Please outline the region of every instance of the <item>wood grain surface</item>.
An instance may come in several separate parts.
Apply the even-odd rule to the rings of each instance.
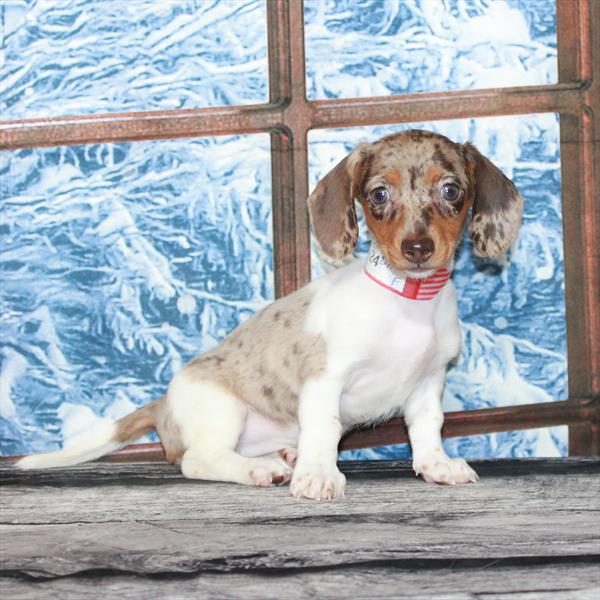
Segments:
[[[472,463],[482,476],[478,484],[450,487],[429,485],[414,477],[407,462],[341,463],[348,477],[348,495],[344,499],[326,502],[299,501],[290,497],[288,486],[266,489],[184,480],[175,467],[160,463],[94,463],[68,469],[39,472],[20,472],[1,464],[0,593],[3,600],[14,598],[104,596],[108,597],[247,598],[482,598],[600,599],[600,462],[596,459],[537,459]]]

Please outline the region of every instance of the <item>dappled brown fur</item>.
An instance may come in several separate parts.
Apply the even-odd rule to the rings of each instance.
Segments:
[[[468,160],[474,163],[475,179],[475,186],[473,206],[473,215],[469,229],[474,246],[475,252],[481,256],[498,256],[507,250],[516,236],[520,225],[523,208],[523,202],[513,183],[494,165],[471,144],[466,142],[463,147]]]
[[[317,377],[326,367],[326,349],[324,340],[319,336],[311,335],[303,331],[308,307],[313,294],[312,288],[308,286],[297,291],[269,306],[251,317],[226,337],[219,346],[193,360],[184,370],[191,378],[215,383],[228,390],[264,416],[280,423],[291,423],[297,420],[298,399],[303,383],[310,377]]]
[[[340,259],[350,252],[357,238],[354,199],[358,200],[363,207],[367,225],[389,262],[399,270],[410,270],[413,266],[401,252],[402,241],[426,237],[433,240],[435,249],[425,268],[437,268],[446,264],[452,259],[468,215],[468,209],[472,206],[472,221],[469,229],[477,254],[484,256],[496,256],[507,250],[516,236],[524,203],[511,181],[470,143],[460,145],[439,134],[414,129],[385,137],[372,144],[361,144],[320,182],[309,199],[314,234],[323,250],[333,258]],[[378,188],[385,188],[390,196],[388,202],[377,202],[372,195]],[[444,196],[444,186],[457,186],[459,193],[456,198],[449,199]]]

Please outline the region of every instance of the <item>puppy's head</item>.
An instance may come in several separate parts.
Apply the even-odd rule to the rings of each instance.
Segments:
[[[516,237],[522,213],[523,202],[513,183],[471,144],[456,144],[441,135],[424,131],[410,130],[386,137],[372,144],[361,144],[319,182],[308,201],[314,235],[324,252],[335,259],[341,259],[351,251],[359,237],[354,200],[358,200],[363,207],[368,228],[388,261],[395,269],[413,274],[425,273],[450,263],[459,242],[470,206],[473,215],[469,228],[476,254],[486,257],[495,257],[506,251]]]

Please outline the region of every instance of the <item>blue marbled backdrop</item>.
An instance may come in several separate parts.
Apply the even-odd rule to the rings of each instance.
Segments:
[[[1,302],[0,441],[3,455],[56,448],[99,419],[119,417],[164,392],[172,373],[198,352],[208,349],[273,296],[269,145],[267,135],[23,150],[3,153],[1,167]],[[263,2],[183,0],[5,0],[0,6],[2,33],[0,104],[3,119],[115,111],[197,107],[264,102],[267,98],[265,9]],[[456,270],[465,345],[458,364],[450,370],[444,401],[446,411],[566,398],[566,358],[558,126],[556,114],[410,124],[438,131],[458,141],[472,140],[516,182],[526,200],[524,227],[506,265],[474,260],[466,240]],[[347,97],[547,83],[557,81],[555,7],[552,0],[338,0],[306,1],[307,83],[310,98]],[[447,440],[448,452],[465,456],[546,456],[566,454],[566,429],[558,428]],[[371,140],[406,126],[315,131],[310,134],[311,185],[360,140]],[[345,453],[344,457],[407,457],[404,446]],[[315,260],[315,276],[327,269]]]

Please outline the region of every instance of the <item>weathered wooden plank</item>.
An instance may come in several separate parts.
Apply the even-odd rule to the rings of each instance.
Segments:
[[[29,482],[37,487],[41,485],[66,486],[125,484],[131,482],[141,483],[145,481],[153,485],[177,483],[186,483],[178,468],[163,462],[93,462],[62,469],[55,469],[36,471],[21,471],[13,467],[10,461],[2,459],[0,463],[0,487],[11,485],[23,485]],[[530,475],[588,473],[589,474],[600,474],[600,457],[569,457],[567,458],[543,458],[476,460],[470,462],[483,477],[521,476]],[[409,461],[385,461],[340,461],[339,466],[349,478],[407,478],[414,479],[414,474]]]
[[[555,514],[548,512],[534,517],[527,515],[501,519],[494,515],[453,519],[453,523],[437,525],[359,522],[349,519],[347,523],[314,522],[310,525],[282,524],[275,526],[234,524],[227,526],[189,520],[152,522],[85,524],[50,526],[11,526],[3,528],[2,537],[11,554],[4,559],[0,574],[22,573],[34,577],[53,577],[77,574],[95,570],[119,571],[143,574],[189,574],[210,571],[232,572],[239,570],[319,569],[387,561],[400,568],[418,568],[423,561],[459,562],[485,558],[491,561],[515,557],[535,557],[551,561],[563,558],[598,556],[598,537],[590,531],[593,521],[588,514],[571,515],[558,527]]]
[[[284,523],[308,524],[353,517],[356,521],[370,521],[436,524],[448,515],[468,517],[482,513],[503,515],[518,512],[562,511],[598,512],[598,476],[570,475],[550,475],[521,478],[484,479],[480,484],[448,488],[428,485],[419,480],[378,479],[358,481],[351,480],[347,497],[331,502],[315,503],[291,498],[287,487],[266,489],[257,489],[231,485],[200,482],[184,482],[172,487],[129,484],[122,486],[65,488],[61,487],[7,487],[2,490],[3,508],[0,517],[4,525],[68,524],[79,523],[119,523],[142,519],[155,522],[186,518],[213,523],[273,525]],[[570,493],[569,498],[562,498],[563,492]]]
[[[215,571],[342,568],[346,564],[371,565],[388,561],[397,568],[420,568],[424,561],[439,565],[477,560],[511,560],[564,561],[579,557],[585,561],[599,554],[598,516],[600,483],[599,462],[581,459],[558,462],[540,461],[477,464],[482,477],[480,484],[454,487],[432,486],[413,478],[406,464],[345,464],[350,483],[348,498],[318,503],[291,499],[286,488],[259,489],[225,484],[186,481],[168,465],[87,465],[64,471],[22,474],[2,468],[2,546],[11,550],[2,555],[2,573],[50,577],[104,570],[148,574],[191,574]],[[75,487],[68,484],[74,477],[81,483]]]
[[[255,521],[276,523],[278,519],[330,517],[340,511],[351,515],[352,511],[377,513],[380,507],[374,503],[381,498],[387,515],[388,503],[392,503],[396,513],[409,515],[416,512],[422,515],[446,512],[450,501],[454,511],[479,511],[484,500],[488,511],[510,511],[516,503],[524,510],[535,510],[541,502],[560,502],[554,486],[565,486],[567,476],[571,492],[569,509],[598,509],[598,504],[589,504],[589,496],[600,484],[600,459],[545,460],[473,462],[481,477],[480,484],[454,487],[430,486],[416,478],[407,462],[386,461],[365,463],[345,462],[340,464],[348,479],[348,497],[334,502],[315,503],[288,499],[288,487],[265,489],[226,484],[185,480],[176,468],[162,463],[118,464],[93,463],[67,469],[32,472],[22,472],[0,465],[0,483],[3,501],[2,520],[6,524],[126,521],[140,517],[140,506],[157,509],[152,519],[178,519],[189,514],[215,522],[230,519],[240,502],[246,514],[252,514]]]
[[[347,568],[315,572],[292,572],[264,575],[248,573],[231,573],[227,574],[205,573],[200,576],[175,579],[160,579],[121,575],[113,576],[103,575],[65,578],[41,582],[0,577],[0,597],[13,600],[35,600],[39,598],[60,598],[64,600],[82,600],[101,597],[116,598],[123,600],[145,598],[176,598],[182,600],[220,599],[269,600],[296,600],[346,598],[433,600],[475,600],[483,598],[497,600],[597,600],[599,586],[597,565],[586,564],[508,565],[498,562],[471,567],[400,569],[383,566],[371,568]]]

